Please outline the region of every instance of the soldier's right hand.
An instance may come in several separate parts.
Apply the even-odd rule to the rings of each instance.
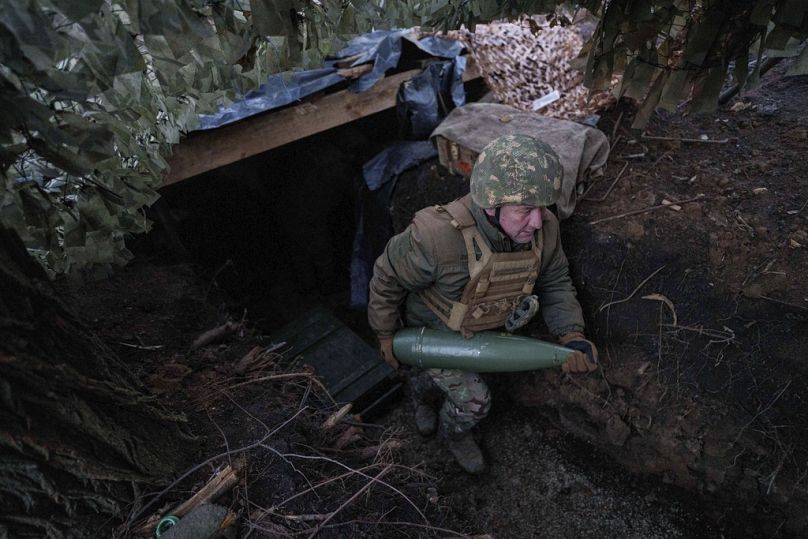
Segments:
[[[588,373],[598,368],[598,353],[597,349],[593,343],[585,338],[583,334],[579,332],[572,332],[559,337],[560,344],[575,351],[562,366],[562,371],[566,373]]]
[[[399,364],[393,352],[393,335],[378,335],[379,346],[381,354],[385,362],[393,369],[398,369]]]

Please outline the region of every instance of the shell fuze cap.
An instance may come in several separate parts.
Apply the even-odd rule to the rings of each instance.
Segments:
[[[473,168],[470,180],[470,190],[473,202],[483,208],[492,208],[507,205],[550,206],[556,202],[560,195],[563,171],[558,156],[550,146],[539,140],[526,135],[505,135],[495,139],[486,146],[479,155]]]

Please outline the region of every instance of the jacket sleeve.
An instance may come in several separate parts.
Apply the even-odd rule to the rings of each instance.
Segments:
[[[568,261],[561,244],[557,220],[553,218],[548,222],[544,232],[545,236],[541,271],[534,289],[539,298],[542,314],[550,332],[556,336],[575,331],[583,332],[585,327],[581,307],[577,299],[577,294],[569,273]]]
[[[411,224],[407,229],[390,240],[381,256],[376,260],[369,288],[368,318],[370,326],[377,335],[392,335],[400,325],[401,308],[408,293],[428,288],[434,283],[435,267],[435,259],[430,245],[421,238],[416,226]]]

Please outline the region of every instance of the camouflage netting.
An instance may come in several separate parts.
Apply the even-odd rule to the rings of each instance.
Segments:
[[[513,22],[497,22],[477,25],[474,32],[462,31],[450,32],[450,36],[463,42],[473,57],[486,83],[498,101],[526,111],[540,111],[544,115],[562,119],[579,120],[597,111],[613,105],[617,101],[610,92],[597,92],[590,97],[588,89],[582,84],[584,74],[572,64],[583,48],[583,39],[576,30],[558,25],[551,26],[542,15]],[[541,98],[551,95],[558,91],[558,99],[542,107]]]

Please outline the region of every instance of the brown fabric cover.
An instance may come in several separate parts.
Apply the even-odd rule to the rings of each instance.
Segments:
[[[604,172],[609,151],[609,140],[600,130],[570,121],[546,117],[535,113],[525,112],[506,105],[490,103],[470,103],[451,112],[431,135],[431,140],[440,135],[465,147],[477,154],[490,142],[499,136],[507,134],[525,134],[540,139],[552,147],[559,156],[564,172],[560,198],[557,205],[560,220],[572,215],[576,204],[579,184],[583,190],[591,179],[601,176]]]

